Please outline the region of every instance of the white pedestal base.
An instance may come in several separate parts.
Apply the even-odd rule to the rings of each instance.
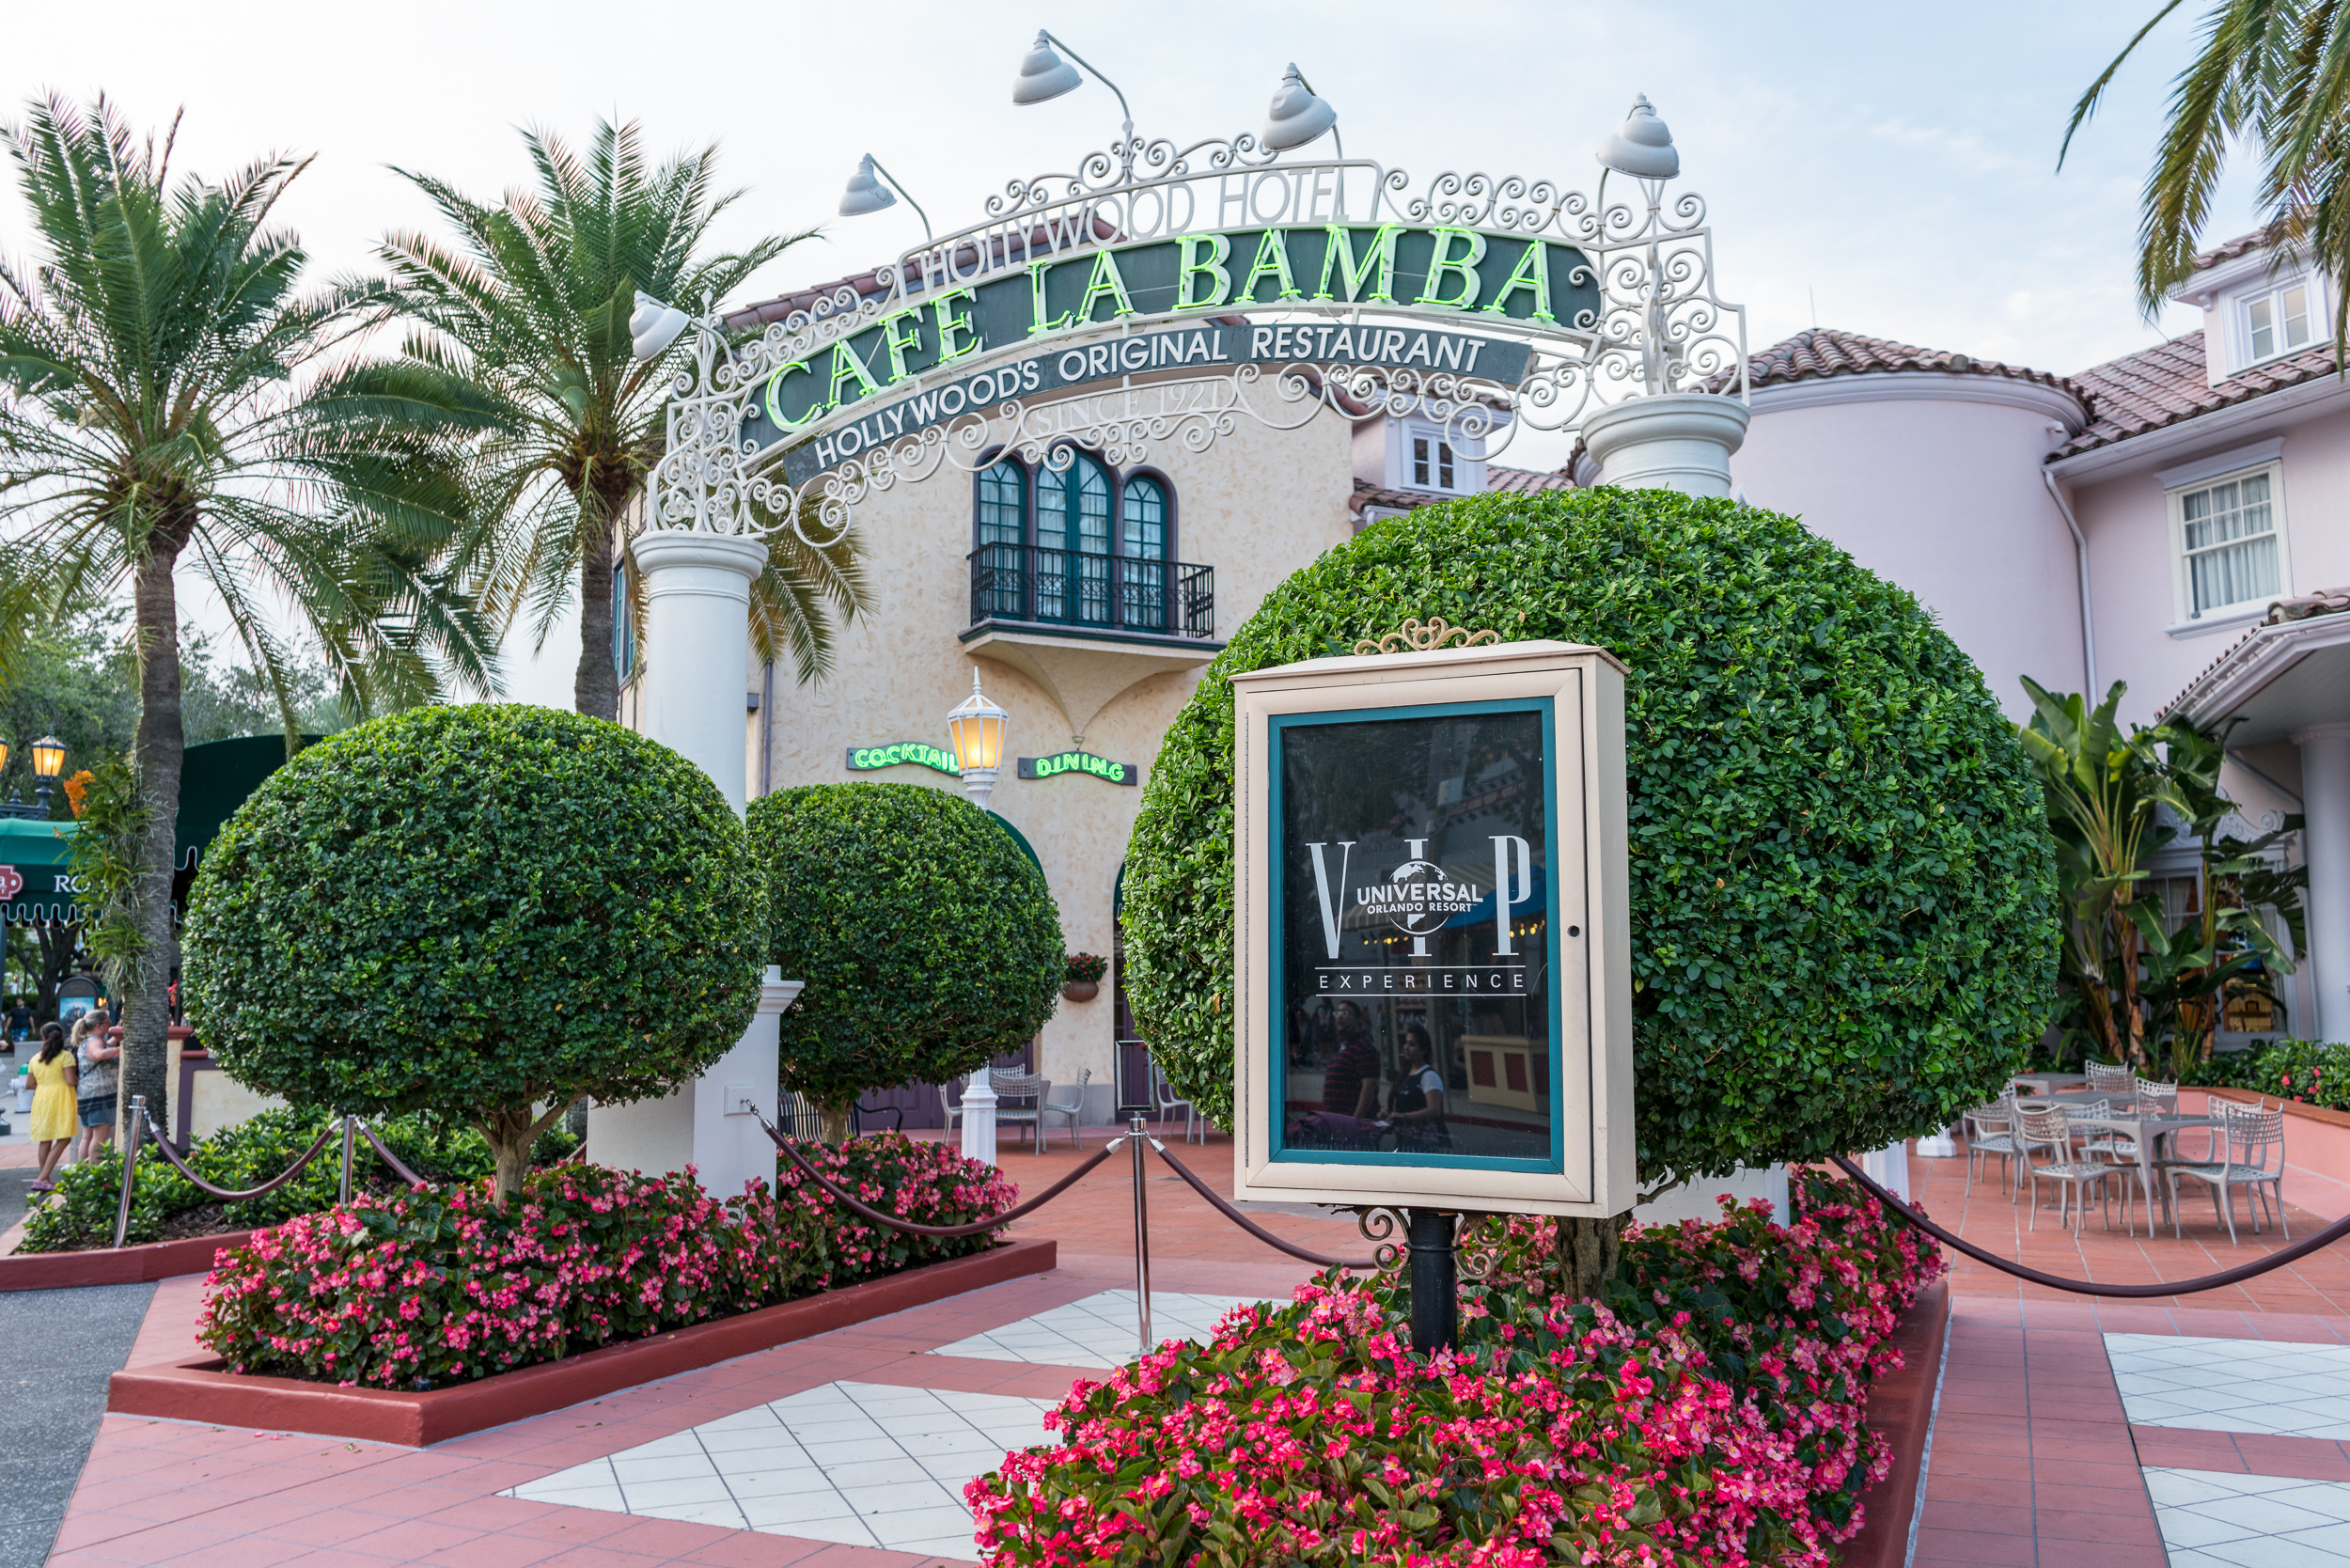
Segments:
[[[989,1070],[983,1067],[970,1074],[961,1094],[961,1152],[967,1158],[991,1166],[997,1165],[997,1096],[989,1078]]]
[[[1960,1152],[1952,1135],[1952,1129],[1947,1127],[1937,1132],[1916,1139],[1915,1152],[1918,1156],[1931,1158],[1955,1158]]]
[[[1909,1175],[1907,1145],[1905,1139],[1888,1148],[1864,1153],[1857,1162],[1865,1174],[1882,1187],[1907,1202],[1912,1197]]]
[[[744,1102],[773,1121],[778,1107],[778,1018],[803,988],[803,981],[782,980],[778,968],[768,968],[759,1010],[742,1040],[697,1079],[661,1098],[622,1105],[590,1105],[588,1157],[609,1168],[665,1173],[694,1166],[702,1188],[720,1200],[740,1195],[751,1180],[773,1185],[777,1152]]]
[[[1674,1224],[1690,1219],[1717,1224],[1723,1216],[1717,1199],[1728,1194],[1742,1205],[1759,1199],[1771,1202],[1776,1223],[1786,1226],[1792,1218],[1787,1167],[1776,1164],[1766,1168],[1739,1168],[1728,1176],[1707,1178],[1683,1184],[1650,1203],[1636,1206],[1633,1218],[1640,1224]]]

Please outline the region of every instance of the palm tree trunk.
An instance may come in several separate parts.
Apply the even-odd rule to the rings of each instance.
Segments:
[[[613,651],[613,531],[608,524],[583,545],[580,570],[581,650],[575,675],[575,709],[579,713],[610,721],[618,720],[619,682]],[[594,505],[585,494],[582,502]]]
[[[150,548],[134,582],[133,609],[140,661],[141,704],[133,752],[139,785],[150,808],[149,826],[139,855],[138,920],[143,952],[143,982],[127,991],[125,1015],[119,1116],[127,1119],[133,1096],[144,1096],[153,1127],[170,1129],[167,1074],[168,989],[178,956],[171,904],[177,818],[184,748],[175,583],[176,548]]]

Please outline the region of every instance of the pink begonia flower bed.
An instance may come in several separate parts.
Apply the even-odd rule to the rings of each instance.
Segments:
[[[662,1177],[569,1164],[533,1173],[514,1201],[501,1210],[487,1183],[416,1188],[386,1198],[366,1198],[279,1224],[226,1255],[210,1278],[197,1332],[231,1371],[408,1391],[444,1388],[989,1248],[991,1236],[948,1241],[910,1237],[859,1222],[794,1169],[723,1200],[701,1190],[691,1173]],[[838,1185],[880,1211],[931,1225],[968,1224],[1010,1208],[1017,1193],[1003,1174],[948,1147],[885,1134],[836,1149],[802,1144],[800,1152]]]
[[[1510,1568],[1559,1562],[1826,1568],[1862,1523],[1858,1493],[1888,1471],[1888,1445],[1862,1424],[1872,1382],[1901,1365],[1888,1340],[1912,1302],[1945,1268],[1939,1254],[1841,1181],[1804,1176],[1796,1224],[1777,1228],[1765,1209],[1726,1210],[1723,1223],[1637,1230],[1625,1238],[1619,1285],[1604,1307],[1561,1301],[1550,1291],[1548,1222],[1514,1221],[1493,1277],[1464,1289],[1461,1351],[1423,1359],[1410,1354],[1401,1285],[1328,1274],[1298,1289],[1292,1306],[1236,1308],[1208,1347],[1175,1341],[1100,1383],[1079,1382],[1048,1422],[1063,1440],[1017,1454],[966,1488],[990,1564],[1483,1564]]]

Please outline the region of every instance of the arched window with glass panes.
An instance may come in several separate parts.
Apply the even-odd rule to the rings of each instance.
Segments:
[[[1120,476],[1087,450],[1061,448],[1033,469],[1007,453],[975,476],[973,619],[1027,619],[1156,633],[1171,632],[1175,513],[1172,485],[1156,472],[1136,471]]]

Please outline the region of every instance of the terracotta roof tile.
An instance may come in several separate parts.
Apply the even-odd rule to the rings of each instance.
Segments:
[[[2093,421],[2053,454],[2060,458],[2097,448],[2335,372],[2335,348],[2328,342],[2268,362],[2213,385],[2208,383],[2203,333],[2198,331],[2077,373],[2073,379],[2093,399]]]
[[[2199,272],[2274,243],[2284,235],[2283,222],[2280,220],[2250,232],[2232,239],[2196,256],[2191,264],[2191,271]]]
[[[1424,491],[1383,488],[1358,478],[1354,480],[1350,508],[1358,517],[1367,506],[1391,510],[1407,510],[1454,497]],[[1567,472],[1529,470],[1491,463],[1487,469],[1487,493],[1503,492],[1529,494],[1546,490],[1575,488]]]
[[[1801,332],[1753,355],[1748,364],[1750,384],[1755,388],[1850,375],[1907,371],[1985,375],[2038,383],[2081,397],[2081,389],[2059,375],[1947,351],[1936,351],[1833,329],[1816,328]]]

